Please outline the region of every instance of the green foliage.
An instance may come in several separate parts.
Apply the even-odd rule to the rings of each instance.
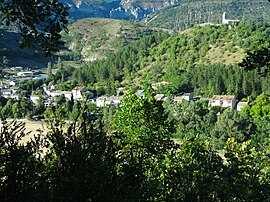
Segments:
[[[156,192],[154,184],[156,183],[155,177],[152,180],[152,172],[157,168],[155,168],[165,157],[166,153],[173,149],[173,143],[170,137],[170,126],[167,122],[167,116],[162,106],[161,102],[155,100],[151,92],[147,91],[145,98],[137,96],[128,92],[123,99],[122,105],[115,115],[115,127],[117,131],[117,135],[114,137],[114,141],[118,147],[119,156],[118,154],[119,163],[116,168],[118,173],[122,180],[119,188],[125,201],[131,201],[146,200],[152,192]]]
[[[229,138],[224,149],[225,149],[225,158],[227,163],[225,164],[227,168],[226,176],[229,190],[227,191],[232,194],[230,198],[236,198],[243,201],[267,201],[270,193],[269,190],[269,184],[265,183],[265,179],[269,180],[269,159],[266,153],[262,153],[255,150],[257,149],[250,147],[251,140],[247,141],[240,144],[233,138]]]
[[[35,140],[31,140],[25,145],[20,144],[21,140],[29,134],[25,132],[24,124],[13,121],[12,122],[2,121],[0,131],[0,166],[1,164],[0,174],[1,178],[0,183],[0,193],[2,201],[18,201],[18,199],[22,201],[30,201],[42,199],[42,195],[39,190],[42,190],[43,183],[44,181],[40,175],[42,172],[42,163],[37,155],[41,152],[40,150],[42,142],[41,142],[39,137],[35,135]]]
[[[45,135],[39,134],[31,139],[28,143],[22,144],[21,140],[28,135],[24,130],[24,125],[13,122],[3,122],[0,129],[0,159],[1,163],[0,172],[0,193],[2,201],[13,201],[19,198],[24,201],[73,201],[79,199],[83,201],[225,201],[267,201],[270,196],[269,188],[270,184],[269,145],[269,131],[266,126],[256,131],[263,135],[256,139],[251,130],[245,131],[250,126],[249,113],[238,114],[227,109],[216,119],[216,114],[199,103],[183,103],[174,105],[168,101],[166,111],[160,102],[155,100],[151,92],[147,91],[145,99],[127,92],[120,108],[116,112],[113,120],[106,120],[108,114],[99,112],[94,116],[89,116],[89,107],[81,103],[75,103],[70,108],[64,107],[65,103],[59,108],[53,108],[46,114],[48,126],[48,130]],[[178,145],[171,140],[172,132],[170,127],[186,120],[196,125],[195,120],[199,122],[199,133],[192,129],[192,125],[187,125],[189,138],[178,140]],[[220,133],[228,134],[229,139],[223,138],[226,142],[219,152],[215,151],[212,139],[202,140],[209,137],[213,128]],[[269,122],[267,115],[263,119],[255,118],[260,122],[254,122],[258,128]],[[66,123],[65,118],[72,108],[72,119]],[[242,136],[245,132],[247,133],[244,140]],[[103,123],[111,125],[113,121],[113,126],[107,126]],[[252,141],[248,140],[251,135]]]
[[[234,138],[239,142],[243,142],[248,140],[252,137],[250,136],[255,133],[255,127],[252,121],[249,117],[244,114],[240,114],[230,109],[226,109],[218,118],[214,128],[212,131],[212,142],[213,140],[215,144],[215,147],[220,149],[224,147],[224,144],[228,138]]]
[[[218,156],[216,152],[211,149],[211,145],[206,141],[202,141],[197,136],[191,140],[181,142],[183,143],[179,147],[177,152],[173,155],[169,157],[171,159],[163,161],[165,164],[163,170],[164,180],[162,185],[165,190],[163,191],[164,195],[159,196],[159,198],[155,201],[224,201],[223,195],[223,191],[224,179],[221,178],[223,170],[222,169],[222,159]]]
[[[18,23],[20,30],[22,38],[19,42],[20,47],[33,47],[36,45],[42,49],[45,53],[45,56],[51,56],[52,52],[57,51],[63,44],[60,33],[63,30],[67,31],[66,26],[68,22],[67,20],[68,12],[69,7],[64,6],[64,4],[57,1],[44,1],[46,0],[38,1],[32,0],[25,4],[25,2],[20,0],[14,1],[0,1],[0,10],[2,19],[8,27],[12,23]]]
[[[254,119],[267,116],[269,117],[270,115],[270,97],[265,94],[260,94],[262,95],[258,96],[254,102],[251,107],[248,107],[244,110],[247,112],[251,115]]]
[[[250,70],[257,69],[259,74],[263,76],[266,76],[269,72],[270,62],[270,58],[269,54],[270,50],[269,45],[268,48],[265,48],[248,51],[247,56],[240,65],[241,66],[245,68],[246,70]]]
[[[77,116],[68,125],[63,121],[64,115],[60,110],[50,114],[49,131],[46,138],[49,143],[47,146],[48,150],[44,160],[46,163],[48,180],[50,183],[49,189],[50,195],[49,201],[68,200],[73,201],[79,199],[85,201],[89,200],[98,201],[114,201],[114,197],[118,196],[113,194],[116,189],[114,186],[115,180],[114,176],[115,174],[114,168],[115,162],[114,151],[114,147],[112,143],[111,137],[104,133],[103,126],[99,119],[95,121],[87,119],[85,108],[81,107],[77,104],[78,110]]]

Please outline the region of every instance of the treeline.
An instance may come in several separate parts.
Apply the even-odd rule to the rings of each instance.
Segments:
[[[2,201],[130,201],[268,201],[270,197],[269,154],[269,128],[263,127],[264,131],[256,134],[261,140],[246,135],[253,135],[247,132],[248,126],[240,123],[249,118],[252,120],[269,119],[269,97],[263,95],[256,101],[252,107],[246,109],[243,114],[236,114],[232,111],[227,110],[218,117],[212,118],[207,109],[199,104],[191,103],[185,113],[179,109],[188,103],[180,104],[166,112],[160,101],[156,101],[149,91],[144,99],[133,94],[127,94],[123,100],[123,104],[117,111],[110,123],[104,122],[101,113],[95,118],[89,117],[86,109],[83,105],[79,106],[72,122],[66,124],[63,118],[64,114],[61,109],[53,109],[48,117],[48,131],[37,135],[29,143],[21,144],[21,138],[26,136],[23,125],[12,122],[2,122],[0,133],[0,158],[1,162],[0,179],[0,193]],[[221,137],[224,144],[220,146],[219,152],[213,148],[212,140],[201,136],[209,134],[206,128],[217,118],[215,126],[216,135],[227,134]],[[171,140],[175,123],[186,137],[181,138],[177,143]],[[195,123],[200,122],[198,117],[202,118],[207,117],[209,124],[204,120],[198,127]],[[253,143],[260,144],[263,139],[265,144],[260,148]],[[204,130],[199,129],[205,124]],[[244,134],[245,138],[241,138]]]

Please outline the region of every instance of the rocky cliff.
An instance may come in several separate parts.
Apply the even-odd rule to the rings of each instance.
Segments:
[[[153,12],[161,9],[168,6],[177,4],[180,0],[155,0],[157,1],[149,0],[140,0],[142,1],[134,0],[78,0],[60,0],[64,3],[70,5],[70,13],[71,17],[78,19],[82,18],[93,17],[113,18],[117,19],[140,20],[144,18],[149,14]]]

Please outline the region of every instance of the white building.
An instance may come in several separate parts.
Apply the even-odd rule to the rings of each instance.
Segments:
[[[19,77],[31,77],[35,74],[31,71],[26,71],[28,72],[18,72],[17,75]]]
[[[73,99],[76,100],[83,100],[83,94],[86,93],[88,94],[89,98],[93,98],[93,93],[87,90],[87,88],[83,87],[75,87],[72,91]]]
[[[96,99],[96,103],[97,107],[105,107],[106,106],[105,102],[106,104],[107,97],[100,97]]]
[[[101,107],[110,106],[115,105],[113,106],[118,107],[120,105],[121,99],[122,101],[123,96],[113,96],[109,97],[100,97],[96,99],[96,103],[97,107]]]
[[[181,102],[182,100],[191,101],[193,100],[193,93],[185,93],[181,96],[175,96],[174,99],[175,102]]]
[[[22,71],[23,69],[23,67],[19,66],[15,67],[11,67],[11,70],[14,71]]]
[[[216,106],[224,107],[226,108],[230,108],[234,109],[236,106],[236,97],[233,95],[215,95],[210,99],[209,104],[211,107]]]
[[[234,25],[240,22],[240,20],[236,20],[226,19],[226,12],[224,12],[222,16],[222,24],[226,24],[232,26],[230,25]]]
[[[31,94],[30,99],[34,106],[38,103],[38,100],[42,99],[40,95],[32,95]]]
[[[157,94],[153,97],[158,101],[165,100],[167,98],[165,94]]]
[[[144,98],[145,96],[145,91],[143,90],[138,90],[136,93],[137,96],[140,96]]]

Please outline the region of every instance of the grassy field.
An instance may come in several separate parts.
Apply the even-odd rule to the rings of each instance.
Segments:
[[[47,132],[48,130],[45,122],[36,121],[32,121],[25,119],[18,119],[15,121],[25,123],[25,131],[26,133],[30,132],[29,135],[28,135],[22,139],[22,143],[26,143],[28,141],[32,138],[33,138],[35,134],[40,134],[40,131],[43,131],[43,133]],[[6,121],[10,122],[14,119],[9,119]],[[0,126],[1,128],[1,123]]]

